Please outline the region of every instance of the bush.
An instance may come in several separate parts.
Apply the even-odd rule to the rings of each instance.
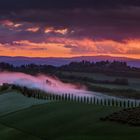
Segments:
[[[5,83],[1,86],[0,90],[3,91],[9,89],[10,85],[9,87],[9,84]]]
[[[134,126],[140,126],[140,107],[135,107],[137,108],[132,108],[124,109],[118,112],[114,112],[114,113],[106,117],[102,118],[99,119],[102,121],[112,121],[124,124],[128,124]]]

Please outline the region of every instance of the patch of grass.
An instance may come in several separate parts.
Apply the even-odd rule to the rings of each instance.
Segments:
[[[32,98],[29,98],[24,96],[20,93],[15,91],[11,92],[9,92],[1,94],[0,97],[0,116],[5,115],[5,114],[20,110],[26,108],[33,106],[31,105],[36,105],[46,103],[49,101],[45,100],[40,100]]]
[[[128,89],[123,88],[125,89],[116,88],[112,88],[101,86],[99,86],[91,84],[87,84],[88,89],[91,91],[93,91],[100,92],[100,93],[112,96],[120,97],[134,99],[140,99],[140,91],[135,90],[131,89],[126,88]]]
[[[0,140],[42,140],[39,138],[26,133],[20,131],[13,128],[8,127],[4,125],[0,124]]]
[[[78,76],[83,77],[92,78],[96,80],[114,80],[118,78],[120,79],[125,77],[113,76],[107,75],[99,73],[91,73],[77,72],[73,72],[61,71],[62,74],[68,76],[73,75],[71,76],[80,77]],[[140,92],[140,79],[138,78],[127,78],[129,82],[129,85],[128,86],[124,85],[119,85],[103,84],[99,84],[91,83],[96,85],[98,86],[101,86],[110,88],[125,89],[130,89],[130,88],[135,90],[139,90]]]
[[[83,104],[71,102],[53,102],[51,103],[45,104],[31,107],[27,109],[13,113],[10,114],[3,117],[0,117],[0,123],[6,124],[10,127],[16,128],[28,133],[35,134],[38,136],[40,136],[44,139],[53,140],[106,140],[104,139],[111,140],[126,140],[139,139],[140,137],[140,128],[137,128],[110,122],[104,122],[100,121],[100,118],[108,115],[112,113],[121,109],[122,108],[112,107],[97,106],[95,105]]]

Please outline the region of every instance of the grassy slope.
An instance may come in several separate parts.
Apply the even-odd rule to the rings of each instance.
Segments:
[[[10,113],[23,109],[30,107],[33,105],[42,104],[42,103],[46,103],[47,101],[38,100],[30,98],[25,97],[22,95],[16,92],[10,92],[8,93],[2,92],[2,94],[0,94],[0,116],[6,115],[6,114]],[[30,135],[32,134],[25,133],[19,130],[6,125],[3,125],[1,122],[0,124],[0,140],[20,140],[18,139],[23,140],[41,140],[40,138]]]
[[[92,78],[98,80],[115,80],[116,78],[120,78],[122,77],[112,76],[108,76],[104,74],[92,73],[87,73],[73,72],[62,72],[62,74],[67,75],[72,75],[76,76]],[[132,88],[130,89],[140,90],[140,79],[132,78],[128,78],[130,85],[128,86],[115,85],[101,84],[93,84],[93,85],[106,87],[110,88],[125,89]]]
[[[66,102],[53,102],[55,103],[50,103],[42,105],[34,106],[24,110],[13,113],[10,114],[3,117],[0,117],[0,122],[15,128],[22,130],[24,132],[28,132],[49,140],[107,140],[129,140],[136,139],[140,138],[140,128],[136,128],[125,125],[121,125],[116,123],[108,122],[103,122],[99,120],[99,118],[107,115],[115,111],[120,109],[121,108],[105,107],[92,105]]]
[[[13,128],[8,127],[4,125],[0,124],[0,140],[42,140],[40,138],[33,136],[29,134],[27,134]]]
[[[42,104],[48,102],[45,100],[38,100],[33,98],[29,98],[24,96],[21,94],[17,92],[8,92],[10,93],[1,94],[0,97],[0,116],[9,113],[20,110],[26,108],[27,108],[33,105]]]

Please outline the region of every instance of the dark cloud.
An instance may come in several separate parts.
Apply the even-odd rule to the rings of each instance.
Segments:
[[[0,40],[1,42],[5,40],[9,41],[16,40],[28,40],[40,42],[49,36],[56,36],[56,34],[44,34],[43,29],[47,26],[51,26],[57,29],[62,28],[67,28],[71,31],[75,31],[73,33],[69,33],[66,37],[73,38],[81,38],[104,39],[111,39],[119,41],[123,41],[124,39],[133,38],[140,38],[140,27],[139,29],[140,21],[140,0],[114,0],[116,1],[110,0],[27,0],[1,0],[0,5],[0,20],[6,19],[10,20],[14,22],[27,23],[33,26],[38,26],[43,30],[38,32],[34,33],[26,32],[23,26],[21,32],[13,31],[4,29],[0,29],[0,32],[5,32],[4,34],[0,33],[1,39]],[[61,37],[58,33],[57,35]]]
[[[111,8],[123,6],[140,6],[140,1],[138,0],[1,0],[0,5],[0,9],[3,10],[12,10],[35,9],[66,9],[71,8],[69,9],[76,8]]]

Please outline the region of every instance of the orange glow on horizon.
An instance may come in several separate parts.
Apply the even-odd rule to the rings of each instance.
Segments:
[[[25,40],[18,41],[14,41],[12,45],[8,44],[0,44],[0,55],[3,56],[17,56],[36,57],[66,57],[85,56],[105,55],[106,55],[118,57],[124,57],[140,59],[140,40],[126,40],[123,42],[118,42],[111,40],[95,40],[85,39],[79,40],[64,38],[47,38],[49,39],[45,42],[39,43],[32,42]]]

